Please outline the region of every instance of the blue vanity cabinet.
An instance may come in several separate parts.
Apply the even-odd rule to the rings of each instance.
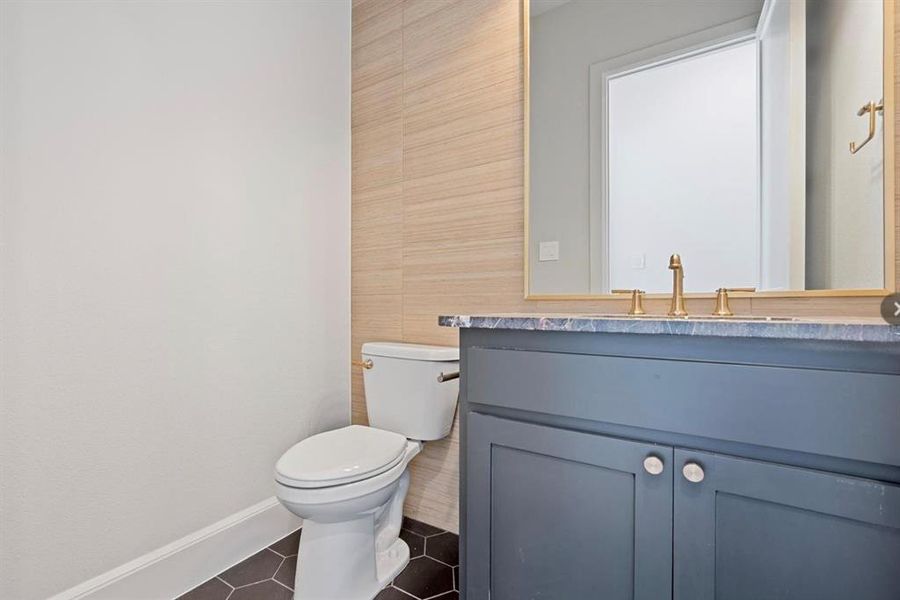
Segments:
[[[674,495],[674,600],[756,600],[772,598],[830,600],[895,600],[900,597],[900,486],[854,477],[684,449],[676,448]],[[688,480],[681,471],[686,464],[693,481]]]
[[[900,600],[900,344],[766,340],[722,340],[702,337],[465,329],[461,333],[461,434],[460,473],[461,595],[467,600],[619,600]]]
[[[467,597],[473,599],[509,600],[546,599],[660,600],[671,596],[673,448],[474,414],[468,417],[468,516]],[[645,461],[656,475],[644,468]]]

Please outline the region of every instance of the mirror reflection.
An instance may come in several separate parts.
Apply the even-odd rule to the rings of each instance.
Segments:
[[[633,2],[606,0],[530,0],[528,280],[530,294],[604,294],[616,289],[640,288],[650,293],[672,291],[669,255],[679,253],[683,261],[685,292],[711,292],[722,286],[770,290],[883,289],[885,268],[883,3],[875,0],[660,0]]]

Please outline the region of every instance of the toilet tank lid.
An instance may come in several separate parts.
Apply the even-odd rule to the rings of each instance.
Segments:
[[[362,345],[362,354],[364,355],[424,361],[459,361],[459,351],[457,347],[427,345],[391,342],[367,342]]]

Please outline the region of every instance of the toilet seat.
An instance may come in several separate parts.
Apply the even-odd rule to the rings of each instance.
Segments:
[[[403,459],[408,440],[400,434],[365,426],[353,425],[314,435],[292,446],[276,463],[276,482],[292,488],[315,489],[343,485],[374,477],[393,468]]]
[[[346,484],[314,488],[305,488],[293,486],[283,483],[276,478],[276,496],[283,501],[300,503],[310,505],[338,505],[344,502],[352,502],[378,492],[398,481],[407,469],[409,462],[422,450],[422,443],[418,441],[408,440],[399,462],[376,475]]]

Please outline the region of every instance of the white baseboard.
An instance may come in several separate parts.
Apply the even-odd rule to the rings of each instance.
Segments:
[[[173,599],[216,575],[298,528],[302,521],[282,507],[276,498],[272,497],[178,540],[53,596],[50,600],[156,600]]]

